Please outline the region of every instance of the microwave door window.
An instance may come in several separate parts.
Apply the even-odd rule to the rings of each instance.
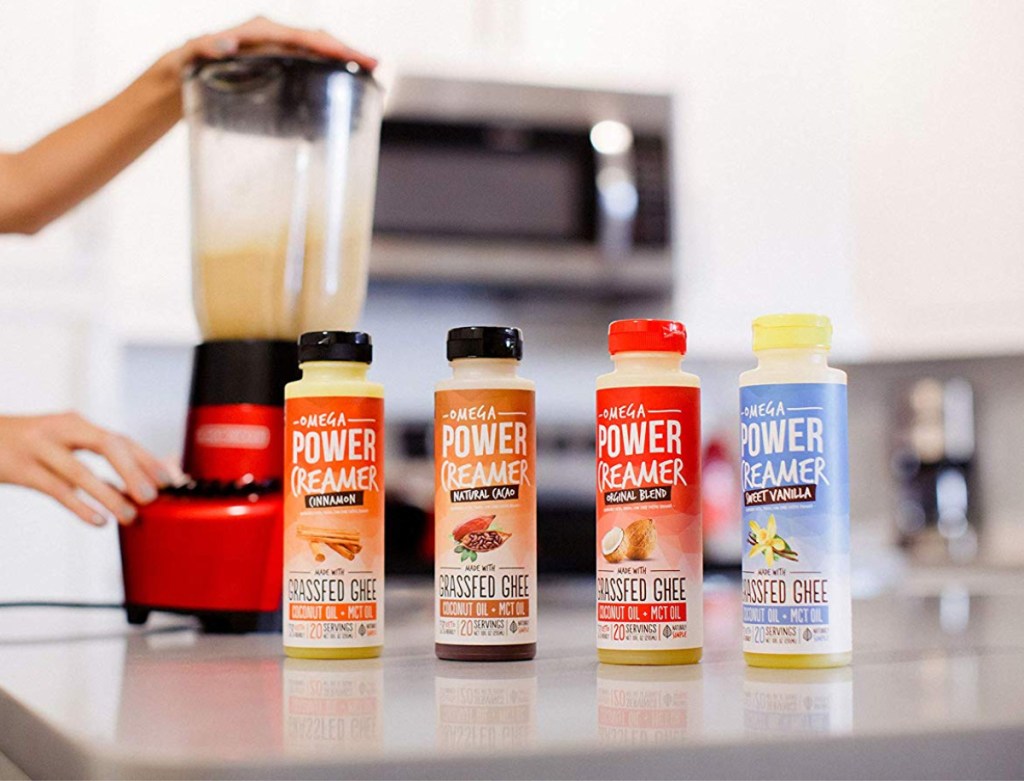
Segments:
[[[454,133],[424,125],[418,134],[406,131],[405,137],[393,138],[383,133],[374,227],[381,233],[485,239],[592,241],[594,233],[593,202],[593,160],[584,139],[569,133],[522,133],[518,143],[509,143],[508,138],[480,128]]]

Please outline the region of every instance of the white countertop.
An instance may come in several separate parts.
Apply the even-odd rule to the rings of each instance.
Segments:
[[[1021,777],[1024,772],[1024,623],[1019,614],[1024,582],[1019,576],[987,584],[944,578],[940,596],[933,580],[902,593],[859,602],[855,606],[855,659],[853,667],[828,671],[766,671],[746,668],[739,654],[739,597],[734,587],[709,585],[706,595],[706,661],[693,667],[639,668],[599,666],[593,653],[592,590],[587,582],[542,583],[539,656],[534,662],[478,664],[436,661],[432,653],[429,585],[389,584],[385,657],[364,662],[301,662],[282,658],[279,635],[204,636],[186,619],[166,616],[142,630],[128,628],[119,610],[0,609],[0,751],[31,777],[303,777],[307,778],[732,777]]]

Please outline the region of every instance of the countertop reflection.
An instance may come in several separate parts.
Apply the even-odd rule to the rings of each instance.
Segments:
[[[1024,624],[1018,620],[1018,593],[976,593],[968,587],[915,588],[855,604],[855,663],[849,668],[819,671],[778,671],[747,669],[739,655],[739,596],[732,586],[710,582],[706,590],[706,657],[698,666],[651,668],[598,665],[593,650],[592,591],[585,580],[542,583],[539,654],[535,661],[511,663],[443,663],[432,656],[430,585],[408,581],[389,584],[384,658],[346,662],[283,659],[279,635],[204,636],[188,620],[163,615],[144,630],[130,629],[117,611],[5,608],[0,619],[0,751],[30,775],[93,777],[179,776],[428,777],[515,777],[888,776],[1021,776],[1024,764]]]

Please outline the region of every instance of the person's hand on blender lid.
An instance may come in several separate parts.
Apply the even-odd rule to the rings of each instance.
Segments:
[[[0,152],[0,233],[34,234],[105,185],[175,125],[182,116],[181,77],[183,69],[193,60],[226,58],[250,47],[271,45],[305,50],[326,58],[352,61],[369,71],[376,67],[378,61],[349,47],[323,30],[308,30],[281,25],[261,16],[236,27],[195,38],[159,58],[153,65],[109,101],[18,152]],[[27,486],[52,496],[81,519],[93,525],[104,525],[105,515],[94,507],[102,507],[122,523],[130,523],[136,516],[135,504],[145,504],[156,499],[158,489],[181,479],[180,470],[164,464],[132,440],[92,424],[75,413],[34,416],[0,416],[0,482]],[[120,491],[97,477],[74,454],[81,450],[99,453],[124,481]]]

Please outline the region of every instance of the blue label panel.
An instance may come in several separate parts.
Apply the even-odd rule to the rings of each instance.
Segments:
[[[841,383],[796,383],[741,387],[741,480],[743,507],[743,612],[745,652],[788,654],[848,652],[851,646],[851,620],[849,574],[849,498],[847,436],[847,387]]]
[[[770,607],[745,605],[743,609],[743,621],[750,624],[781,625],[818,625],[829,624],[829,606],[806,607],[798,606],[788,606]]]

